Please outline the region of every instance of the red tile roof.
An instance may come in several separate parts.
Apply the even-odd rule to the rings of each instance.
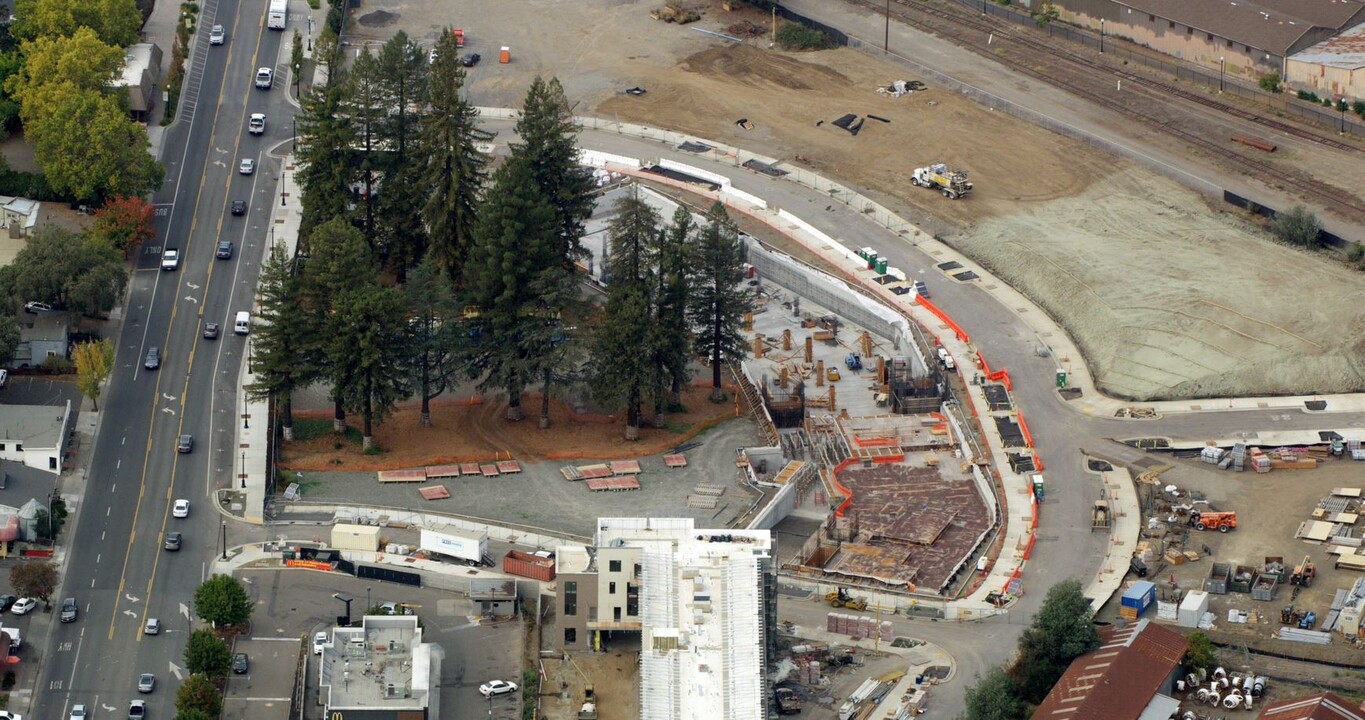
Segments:
[[[1185,637],[1172,630],[1143,620],[1122,629],[1112,627],[1100,629],[1101,648],[1076,659],[1032,716],[1033,720],[1136,720],[1170,675],[1181,662],[1188,645]]]
[[[1260,720],[1365,720],[1365,715],[1348,701],[1330,692],[1326,692],[1315,696],[1280,701],[1266,705],[1259,716]]]

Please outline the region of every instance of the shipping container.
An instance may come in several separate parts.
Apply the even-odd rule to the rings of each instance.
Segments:
[[[1130,608],[1136,611],[1136,615],[1142,615],[1156,600],[1156,587],[1154,583],[1146,581],[1138,581],[1130,588],[1124,592],[1121,598],[1121,607]]]
[[[511,549],[503,558],[503,572],[510,574],[530,578],[546,582],[553,582],[556,576],[556,566],[554,560]]]
[[[1209,600],[1208,593],[1196,590],[1188,592],[1179,606],[1177,624],[1182,627],[1191,628],[1197,627],[1204,614],[1208,612]]]

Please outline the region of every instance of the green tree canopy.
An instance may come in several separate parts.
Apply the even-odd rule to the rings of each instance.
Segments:
[[[513,153],[526,158],[532,170],[532,174],[543,195],[554,211],[556,231],[560,244],[559,254],[568,266],[585,254],[581,244],[586,219],[591,215],[595,202],[592,192],[594,188],[591,171],[578,162],[577,127],[562,86],[556,77],[547,81],[538,76],[533,81],[524,100],[522,114],[516,126],[518,141],[511,144]]]
[[[78,89],[102,92],[124,63],[124,53],[120,47],[102,42],[90,28],[81,28],[69,36],[43,36],[22,44],[25,59],[22,71],[8,78],[6,90],[23,106],[22,115],[29,124],[52,108],[44,107],[34,90],[52,84],[70,85]]]
[[[459,62],[454,37],[447,27],[436,44],[437,56],[430,69],[429,91],[430,113],[421,125],[419,137],[419,156],[423,161],[421,176],[425,194],[422,213],[429,235],[429,248],[439,266],[453,281],[464,279],[464,266],[473,243],[487,172],[488,159],[478,148],[478,144],[490,141],[493,135],[477,126],[477,111],[463,92],[466,74]]]
[[[240,625],[248,621],[252,611],[252,604],[241,581],[230,575],[214,575],[200,585],[195,594],[194,601],[195,610],[202,619],[209,622],[215,627],[230,627]]]
[[[16,314],[11,313],[0,313],[0,365],[6,365],[13,360],[21,341],[21,330]]]
[[[424,427],[430,426],[430,401],[443,394],[455,380],[463,368],[461,350],[464,338],[463,318],[448,277],[441,272],[434,259],[429,257],[416,268],[405,287],[407,302],[412,319],[410,323],[413,379],[421,402],[421,422]]]
[[[406,398],[410,392],[409,351],[406,303],[400,290],[392,286],[362,285],[343,292],[337,299],[329,356],[340,380],[337,393],[347,409],[361,415],[363,448],[368,451],[373,446],[373,424],[388,415],[399,400]]]
[[[15,0],[15,20],[11,30],[16,37],[27,40],[48,36],[71,36],[83,28],[91,29],[103,42],[118,47],[124,47],[136,43],[143,19],[134,0]]]
[[[11,290],[17,298],[53,303],[72,312],[93,315],[109,311],[121,301],[127,277],[127,270],[120,253],[113,252],[102,239],[81,236],[58,226],[46,226],[39,229],[15,258],[12,272],[6,275],[12,284]]]
[[[1203,631],[1197,631],[1188,636],[1188,645],[1183,664],[1192,671],[1202,670],[1211,670],[1216,664],[1215,648],[1209,637]]]
[[[191,633],[184,651],[184,658],[189,672],[214,677],[223,677],[228,673],[231,663],[231,651],[226,642],[209,630],[196,630]]]
[[[1019,655],[1009,674],[1019,694],[1026,701],[1033,704],[1040,703],[1076,657],[1096,649],[1101,642],[1092,620],[1093,614],[1089,599],[1085,597],[1079,581],[1070,578],[1051,587],[1032,623],[1019,640]]]
[[[258,290],[259,304],[258,321],[252,332],[252,367],[256,381],[245,389],[253,399],[266,400],[273,398],[280,403],[280,423],[285,442],[293,440],[292,396],[295,390],[315,376],[321,363],[320,354],[310,345],[311,331],[308,313],[301,311],[302,296],[300,278],[295,271],[295,265],[282,244],[273,246],[262,269]]]
[[[204,673],[192,673],[183,683],[177,691],[175,707],[178,713],[184,713],[188,711],[197,711],[205,713],[211,717],[218,717],[222,711],[223,699],[213,682]]]
[[[973,685],[967,689],[964,700],[965,710],[958,716],[958,720],[1016,720],[1026,717],[1028,713],[1026,705],[1016,694],[1010,678],[1002,668],[994,667],[989,670],[984,677],[978,674]]]
[[[76,199],[96,202],[113,195],[145,195],[161,185],[165,169],[150,155],[146,132],[141,126],[131,121],[116,97],[89,90],[77,90],[57,105],[55,112],[26,123],[26,132],[33,143],[36,157],[53,191]]]

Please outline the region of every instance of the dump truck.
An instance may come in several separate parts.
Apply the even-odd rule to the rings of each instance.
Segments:
[[[803,702],[799,695],[792,689],[779,687],[775,689],[775,701],[779,714],[784,715],[799,714],[803,707]]]
[[[929,166],[915,169],[910,177],[913,185],[938,190],[946,197],[950,199],[957,199],[969,195],[974,186],[968,179],[967,173],[960,171],[950,171],[944,163],[936,163]]]
[[[838,590],[826,594],[825,601],[835,608],[844,607],[857,611],[865,610],[867,606],[867,602],[865,598],[851,596],[845,588],[839,588]]]
[[[1109,529],[1112,521],[1108,504],[1106,500],[1095,500],[1092,510],[1092,531],[1101,531]]]
[[[1235,512],[1225,512],[1209,511],[1199,512],[1191,512],[1189,519],[1189,525],[1201,531],[1216,529],[1220,532],[1226,533],[1228,530],[1237,528],[1237,517]]]
[[[455,38],[457,48],[463,48],[465,45],[465,36],[462,28],[455,28],[451,31]]]

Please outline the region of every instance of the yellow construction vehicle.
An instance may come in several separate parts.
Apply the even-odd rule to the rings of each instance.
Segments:
[[[973,190],[973,184],[969,181],[965,172],[957,171],[950,171],[945,164],[936,163],[929,166],[914,169],[911,176],[911,181],[913,185],[939,190],[946,197],[950,199],[956,199],[967,196]]]
[[[829,592],[825,596],[825,601],[834,608],[845,607],[857,611],[865,610],[867,606],[867,598],[851,596],[845,588],[840,588],[836,591]]]

